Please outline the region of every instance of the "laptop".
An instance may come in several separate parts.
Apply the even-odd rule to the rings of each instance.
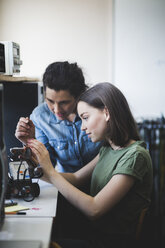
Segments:
[[[42,248],[42,244],[41,241],[35,240],[0,240],[0,247],[3,248]]]

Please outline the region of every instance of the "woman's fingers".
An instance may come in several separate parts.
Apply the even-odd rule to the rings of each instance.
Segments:
[[[49,158],[49,154],[46,148],[42,143],[37,140],[33,139],[28,139],[28,143],[27,141],[28,146],[32,149],[32,151],[37,158],[38,162],[43,164],[48,162]]]

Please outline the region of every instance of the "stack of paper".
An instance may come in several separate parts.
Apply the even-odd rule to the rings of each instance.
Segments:
[[[13,206],[5,207],[5,213],[8,214],[12,213],[16,213],[23,210],[27,210],[30,209],[24,206],[19,205],[15,205]]]

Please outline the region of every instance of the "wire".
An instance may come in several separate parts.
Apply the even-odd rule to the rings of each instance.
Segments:
[[[20,164],[17,171],[17,180],[19,180],[19,175],[21,166],[23,161],[21,159]]]

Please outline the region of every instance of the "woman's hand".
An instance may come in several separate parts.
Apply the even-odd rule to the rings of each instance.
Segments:
[[[42,168],[45,176],[48,177],[52,174],[51,173],[55,171],[51,162],[48,150],[46,148],[42,143],[35,139],[28,139],[27,144],[31,149],[34,157],[38,162]]]

